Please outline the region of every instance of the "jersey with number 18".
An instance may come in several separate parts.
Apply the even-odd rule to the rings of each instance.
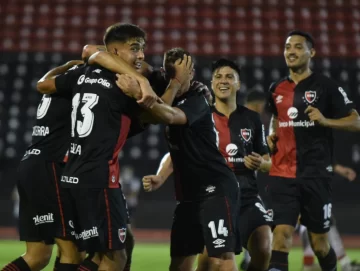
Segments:
[[[72,70],[67,73],[56,78],[56,88],[58,93],[68,92],[72,92],[71,135],[69,157],[61,179],[62,184],[66,187],[74,187],[103,188],[108,187],[115,188],[119,186],[118,180],[119,176],[118,154],[125,142],[130,128],[132,114],[139,109],[135,100],[128,97],[117,87],[115,74],[99,66],[86,66]]]

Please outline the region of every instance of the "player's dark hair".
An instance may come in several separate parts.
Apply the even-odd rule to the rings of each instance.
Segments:
[[[212,63],[212,74],[217,70],[220,68],[225,67],[229,67],[236,71],[238,73],[239,79],[240,77],[240,67],[233,61],[223,58],[220,59]]]
[[[124,23],[119,23],[109,26],[104,35],[103,41],[106,46],[112,42],[120,42],[124,43],[131,39],[133,39],[140,38],[145,40],[146,42],[146,34],[144,30],[137,26],[132,24]]]
[[[290,32],[289,32],[287,37],[288,37],[296,35],[304,37],[306,40],[307,46],[311,49],[315,47],[315,42],[311,34],[310,33],[299,30],[294,30]]]
[[[166,79],[170,79],[175,77],[175,70],[174,65],[176,61],[176,60],[185,58],[184,57],[184,55],[190,55],[190,53],[184,49],[179,47],[178,47],[170,49],[166,52],[164,58],[165,58],[164,65],[165,73],[165,77]]]
[[[264,92],[257,90],[251,90],[246,94],[245,101],[246,103],[255,102],[265,102],[267,98],[266,94]]]

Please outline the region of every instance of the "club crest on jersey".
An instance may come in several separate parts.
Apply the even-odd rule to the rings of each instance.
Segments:
[[[241,137],[246,141],[244,142],[249,142],[251,138],[251,130],[249,129],[241,129],[240,132]]]
[[[119,240],[123,243],[125,242],[126,238],[126,228],[122,228],[118,230],[118,232]]]
[[[310,91],[305,91],[305,93],[304,97],[305,101],[307,104],[311,104],[315,102],[317,100],[316,97],[317,99],[317,95],[316,91],[314,91],[308,90]]]

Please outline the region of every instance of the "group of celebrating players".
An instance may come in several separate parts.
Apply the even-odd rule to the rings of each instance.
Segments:
[[[18,170],[18,188],[20,199],[20,240],[26,241],[26,253],[3,268],[7,271],[35,271],[43,269],[49,263],[54,242],[59,247],[54,269],[59,271],[130,270],[132,250],[134,246],[126,203],[119,182],[118,154],[128,138],[144,131],[149,124],[166,124],[165,133],[170,155],[165,156],[156,175],[143,177],[144,190],[149,192],[158,189],[173,172],[177,202],[171,231],[170,270],[192,270],[197,259],[197,270],[237,270],[234,256],[246,248],[251,258],[246,270],[288,270],[288,256],[297,220],[308,229],[310,243],[322,270],[336,270],[337,257],[326,236],[331,226],[332,129],[360,130],[359,116],[347,94],[336,82],[310,70],[310,60],[315,55],[314,42],[309,34],[299,31],[290,32],[285,43],[284,55],[290,75],[271,85],[268,100],[273,117],[268,137],[259,115],[263,108],[252,108],[249,100],[246,107],[236,103],[236,93],[240,88],[240,68],[232,60],[220,59],[213,63],[211,87],[214,95],[202,83],[193,81],[194,67],[190,54],[182,48],[173,48],[164,54],[163,69],[155,70],[144,62],[145,32],[137,26],[130,24],[114,24],[107,29],[104,36],[104,46],[86,46],[83,53],[84,62],[75,60],[49,71],[37,84],[38,91],[44,95],[38,107],[32,142],[21,161]],[[256,174],[258,170],[269,173],[266,208],[259,196]]]

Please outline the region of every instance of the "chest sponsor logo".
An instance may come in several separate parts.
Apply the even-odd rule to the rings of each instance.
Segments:
[[[290,107],[287,112],[287,114],[290,119],[289,121],[279,121],[279,128],[294,127],[302,127],[306,128],[310,127],[315,126],[315,125],[314,121],[303,120],[295,121],[293,120],[296,119],[298,116],[298,112],[297,108],[293,107]]]
[[[226,153],[230,156],[235,156],[238,152],[238,148],[235,144],[231,143],[227,145],[226,148]]]
[[[313,104],[317,99],[317,95],[316,91],[314,91],[308,90],[310,91],[305,91],[304,98],[306,103],[309,104]]]
[[[38,215],[34,217],[33,216],[34,224],[37,225],[48,223],[52,223],[54,222],[53,213],[49,213],[46,215],[42,215],[40,216]]]
[[[251,130],[246,128],[245,129],[241,129],[240,132],[241,137],[246,141],[244,142],[249,142],[251,138]]]
[[[85,75],[81,75],[78,80],[77,83],[79,85],[83,84],[83,83],[92,85],[93,84],[98,84],[105,88],[110,89],[112,88],[112,84],[106,79],[102,78],[92,78],[86,77],[85,79]]]
[[[214,186],[210,186],[212,185],[208,186],[205,190],[207,191],[205,192],[212,193],[216,190],[216,187]]]
[[[298,112],[297,108],[293,107],[290,107],[287,112],[288,117],[291,119],[293,119],[297,118],[298,114]]]

